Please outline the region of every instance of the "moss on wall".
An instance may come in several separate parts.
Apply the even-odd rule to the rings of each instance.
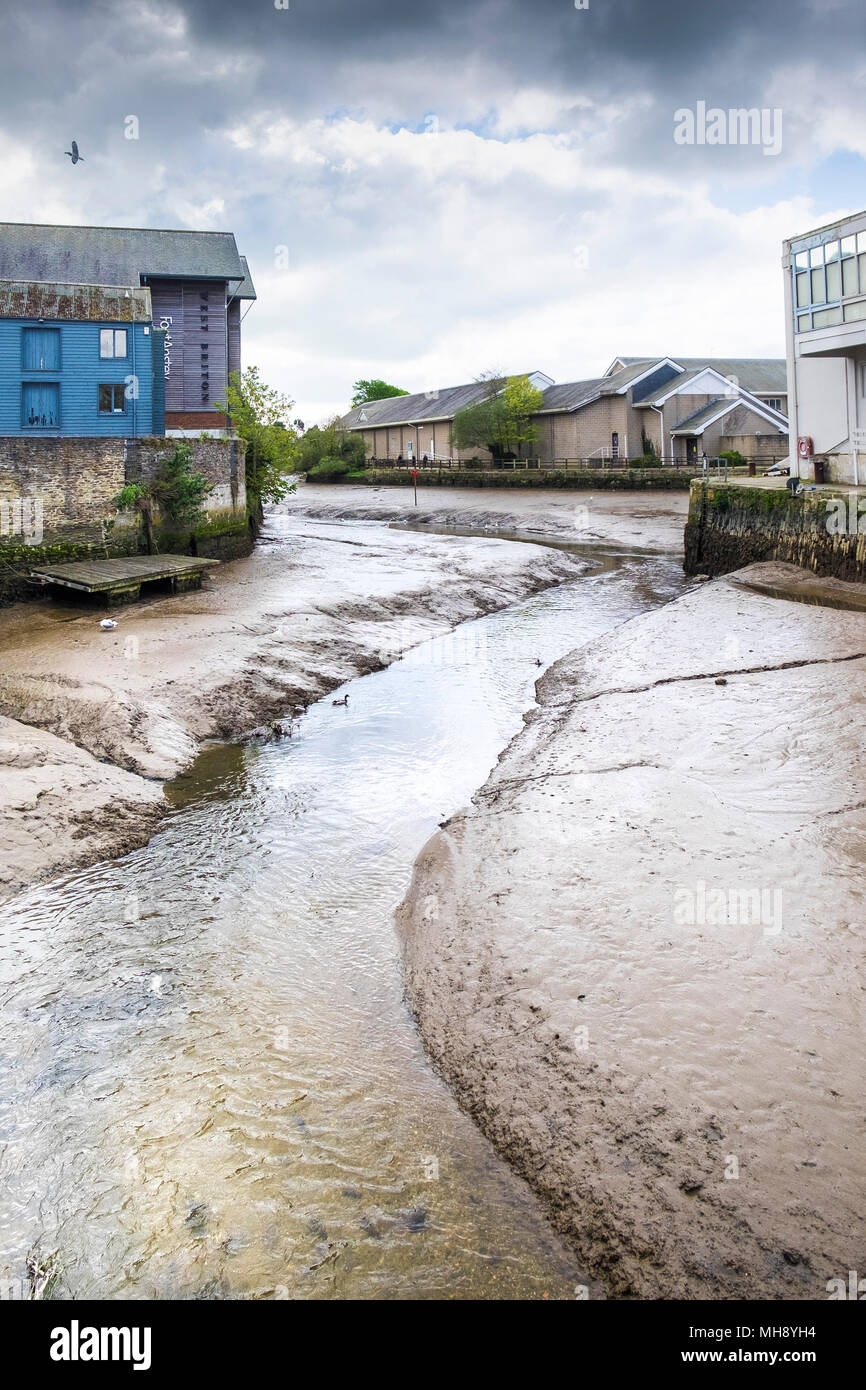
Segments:
[[[792,563],[824,576],[866,583],[866,514],[858,513],[858,494],[832,489],[805,491],[793,497],[784,486],[772,489],[700,482],[693,482],[685,534],[685,569],[687,573],[724,574],[758,561],[775,560]]]

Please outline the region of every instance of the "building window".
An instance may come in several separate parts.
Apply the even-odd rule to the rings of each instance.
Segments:
[[[22,387],[22,427],[29,429],[57,429],[60,424],[60,388],[58,384],[39,382],[37,383],[24,383]]]
[[[118,384],[100,384],[98,388],[98,408],[100,414],[125,414],[126,406],[125,386],[122,382]]]
[[[109,329],[100,329],[100,359],[127,358],[127,330]]]
[[[60,371],[60,330],[55,328],[43,328],[27,328],[23,329],[22,363],[25,371]]]
[[[781,412],[782,408],[782,402],[781,398],[766,398],[765,403],[768,407]]]
[[[619,437],[618,432],[613,432],[611,436],[611,455],[613,459],[618,459],[619,455]]]
[[[842,301],[857,295],[866,295],[866,231],[840,238],[832,235],[825,243],[794,253],[794,295],[797,333],[838,325],[860,316],[848,311],[854,306],[843,306]]]

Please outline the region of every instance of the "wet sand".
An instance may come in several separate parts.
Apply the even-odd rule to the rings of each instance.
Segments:
[[[468,809],[435,834],[418,858],[411,890],[401,910],[409,992],[430,1055],[488,1137],[534,1187],[584,1263],[613,1297],[822,1299],[829,1280],[861,1266],[865,1237],[861,1060],[866,1042],[863,957],[866,753],[864,749],[866,621],[861,613],[814,606],[814,586],[790,566],[767,565],[709,583],[565,657],[538,682],[538,705]],[[808,603],[771,598],[742,585],[804,593]]]
[[[487,528],[568,540],[573,542],[622,545],[654,552],[681,554],[688,507],[689,492],[631,493],[613,491],[521,489],[419,488],[416,507],[412,487],[387,486],[304,484],[285,503],[288,510],[323,519],[343,517],[445,527]]]
[[[259,729],[269,738],[289,732],[291,715],[354,676],[382,667],[416,643],[582,572],[585,564],[568,553],[492,540],[483,545],[460,537],[412,535],[372,526],[331,526],[277,511],[252,556],[214,571],[201,592],[154,599],[115,611],[116,631],[101,631],[104,610],[40,600],[0,611],[0,807],[5,844],[0,861],[0,901],[30,884],[129,850],[147,841],[167,808],[161,785],[190,765],[203,741],[244,735]]]
[[[408,986],[428,1049],[468,1112],[537,1191],[591,1273],[612,1296],[824,1298],[826,1281],[862,1264],[861,1096],[863,863],[866,856],[863,731],[866,626],[857,594],[784,566],[761,565],[706,585],[564,658],[539,681],[537,707],[465,814],[456,816],[423,849],[403,912]],[[161,784],[188,766],[203,740],[289,732],[287,716],[353,676],[381,667],[419,641],[580,572],[580,559],[554,549],[385,530],[364,520],[406,521],[678,552],[685,498],[423,492],[424,514],[415,514],[410,490],[374,497],[358,488],[303,488],[272,521],[254,556],[215,572],[205,591],[121,609],[115,633],[101,632],[99,611],[38,602],[0,613],[0,761],[5,840],[0,895],[145,842],[166,810]]]

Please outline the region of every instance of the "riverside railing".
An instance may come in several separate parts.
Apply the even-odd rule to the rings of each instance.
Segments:
[[[677,461],[666,460],[649,464],[644,459],[594,458],[522,459],[498,461],[425,456],[418,460],[399,457],[395,459],[369,458],[368,467],[416,469],[420,472],[428,471],[459,470],[466,472],[487,472],[566,471],[583,469],[597,471],[650,470],[686,472],[697,476],[709,472],[715,477],[727,477],[762,471],[784,461],[786,456],[745,458],[735,463],[723,458],[709,459],[705,468],[701,460]]]

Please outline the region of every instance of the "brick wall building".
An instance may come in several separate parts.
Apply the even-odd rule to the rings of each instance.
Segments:
[[[748,438],[759,455],[763,436],[775,438],[780,455],[787,450],[785,359],[691,359],[657,358],[616,358],[601,377],[557,385],[538,371],[529,376],[542,392],[542,404],[532,420],[537,432],[536,440],[524,447],[523,455],[551,463],[560,460],[599,461],[638,458],[648,451],[667,461],[685,461],[714,450],[723,431]],[[483,398],[487,386],[477,383],[367,403],[343,416],[344,428],[363,434],[369,455],[379,460],[440,459],[464,460],[473,455],[490,462],[490,450],[478,447],[456,450],[451,441],[451,429],[456,411]],[[733,409],[740,413],[724,424]]]

